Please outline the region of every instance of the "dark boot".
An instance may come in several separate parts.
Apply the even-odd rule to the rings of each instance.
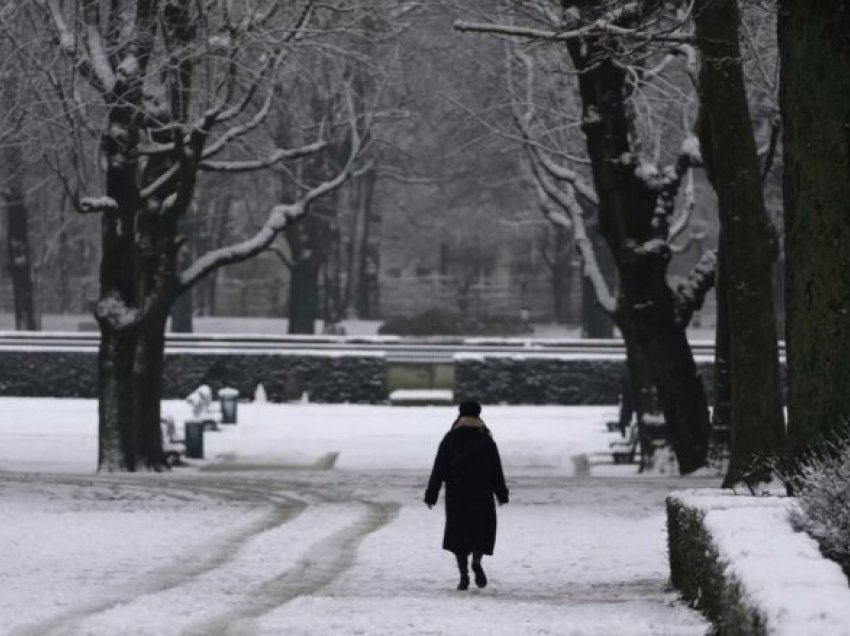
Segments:
[[[487,578],[482,566],[481,561],[482,555],[473,553],[472,569],[474,573],[476,586],[480,588],[486,587],[487,583]]]
[[[456,554],[456,557],[458,568],[460,575],[460,580],[456,589],[463,591],[468,589],[470,581],[468,571],[468,555],[464,554]]]

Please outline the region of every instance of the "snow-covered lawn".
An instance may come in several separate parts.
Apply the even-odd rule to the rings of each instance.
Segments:
[[[93,401],[0,399],[0,485],[0,634],[473,634],[666,634],[672,636],[706,633],[707,623],[668,592],[663,499],[671,489],[716,484],[708,478],[638,477],[634,466],[592,466],[590,477],[573,477],[573,456],[605,450],[611,437],[603,428],[616,409],[592,407],[486,407],[483,414],[501,449],[512,502],[499,510],[499,533],[494,558],[484,559],[491,583],[485,590],[455,591],[456,572],[451,555],[441,550],[443,509],[428,510],[421,501],[436,445],[454,417],[452,407],[239,404],[239,424],[205,434],[206,460],[167,474],[95,475],[96,405]],[[332,470],[308,470],[318,460],[339,453]],[[175,402],[163,405],[178,421],[187,415],[188,406]]]

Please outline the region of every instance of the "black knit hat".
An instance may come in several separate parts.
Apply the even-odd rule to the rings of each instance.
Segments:
[[[466,400],[461,402],[459,406],[459,416],[465,416],[478,417],[481,412],[481,405],[477,402],[473,400]]]

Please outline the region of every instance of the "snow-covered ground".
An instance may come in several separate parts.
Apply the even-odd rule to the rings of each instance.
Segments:
[[[199,316],[193,318],[194,332],[211,334],[238,333],[281,335],[287,333],[288,323],[287,318],[255,317]],[[43,314],[42,319],[42,328],[46,331],[64,331],[95,330],[96,326],[92,314]],[[579,327],[552,323],[538,323],[533,325],[533,336],[540,338],[581,338],[581,331]],[[341,321],[346,334],[360,336],[375,335],[383,320],[357,320],[353,319]],[[714,340],[714,328],[710,327],[689,327],[688,334],[691,339]],[[0,313],[0,330],[15,330],[14,314]],[[323,321],[319,320],[316,324],[316,333],[321,334],[324,327]]]
[[[716,479],[637,476],[634,466],[591,465],[590,476],[573,476],[574,456],[605,450],[612,434],[604,432],[604,421],[615,415],[615,408],[485,406],[484,417],[500,446],[512,503],[499,509],[499,533],[494,557],[485,559],[490,586],[458,593],[452,555],[441,550],[443,509],[428,510],[421,501],[436,445],[454,417],[452,407],[239,404],[239,424],[205,434],[206,460],[165,474],[95,475],[96,405],[93,401],[0,398],[0,501],[0,634],[511,634],[665,634],[673,636],[706,633],[707,623],[668,592],[663,498],[671,489],[716,485]],[[186,416],[188,405],[173,401],[163,406],[179,420]]]

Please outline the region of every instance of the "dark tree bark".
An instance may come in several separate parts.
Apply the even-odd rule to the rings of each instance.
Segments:
[[[615,325],[610,316],[599,306],[593,286],[586,277],[582,277],[581,333],[583,338],[613,338]],[[595,250],[602,274],[610,288],[614,288],[616,281],[616,267],[610,255],[610,251],[606,246],[595,219],[596,212],[594,209],[588,223],[588,234]]]
[[[323,260],[322,255],[323,247],[320,240],[320,222],[313,218],[308,218],[286,229],[283,234],[289,246],[291,255],[290,272],[288,334],[315,334],[315,322],[319,316],[319,303],[320,273]]]
[[[717,303],[717,316],[715,334],[714,393],[714,406],[712,414],[712,429],[715,434],[715,443],[720,454],[725,454],[729,449],[731,425],[731,402],[732,398],[729,320],[727,304],[727,280],[725,270],[725,261],[722,236],[721,234],[718,260],[717,279],[715,287]]]
[[[693,472],[706,463],[710,425],[706,397],[685,333],[687,321],[677,317],[677,300],[665,277],[671,254],[666,242],[666,217],[660,217],[655,212],[665,205],[664,197],[671,197],[668,189],[678,184],[649,182],[641,177],[631,143],[629,119],[626,110],[627,89],[624,68],[612,59],[604,44],[592,40],[568,41],[568,49],[577,70],[583,114],[583,124],[599,205],[599,229],[607,244],[617,268],[619,282],[616,321],[626,341],[628,354],[647,360],[662,406],[670,437],[682,474]],[[641,361],[629,359],[629,368],[636,368]]]
[[[170,309],[171,325],[171,331],[175,333],[191,333],[194,331],[193,324],[194,302],[194,290],[190,288],[182,292],[174,301]],[[178,254],[178,265],[181,270],[184,269],[190,265],[192,258],[189,241],[186,241]],[[184,227],[182,233],[185,237],[187,228]]]
[[[826,438],[837,435],[850,421],[850,243],[850,76],[847,69],[850,56],[850,6],[843,2],[808,2],[804,0],[781,0],[779,14],[779,42],[781,65],[781,106],[783,127],[785,248],[786,268],[786,348],[788,364],[788,405],[790,448],[798,458]]]
[[[171,309],[171,331],[175,333],[191,333],[194,331],[193,326],[193,289],[188,289],[179,296],[174,302]]]
[[[767,456],[784,454],[785,433],[780,394],[777,338],[772,269],[777,256],[776,233],[765,210],[761,172],[746,95],[739,42],[740,13],[737,0],[698,0],[694,12],[698,42],[701,51],[699,137],[708,177],[717,194],[723,240],[722,244],[731,378],[731,458],[725,481],[727,485],[743,481],[762,481],[770,476],[763,461]]]
[[[555,224],[549,231],[542,235],[545,247],[541,250],[543,258],[549,268],[552,299],[553,314],[555,322],[561,324],[575,324],[581,321],[572,298],[576,285],[581,284],[574,267],[573,262],[575,247],[573,238],[568,229]],[[551,248],[545,243],[551,243]]]
[[[40,318],[36,312],[32,274],[32,264],[28,224],[28,211],[18,166],[6,168],[12,172],[3,192],[7,216],[7,236],[8,266],[12,280],[14,304],[15,326],[16,330],[28,330],[32,331],[40,329]],[[20,155],[16,151],[7,154]]]
[[[371,288],[372,282],[369,276],[369,264],[373,227],[373,202],[377,179],[377,169],[373,168],[358,180],[358,209],[356,213],[360,220],[358,224],[358,231],[352,238],[352,243],[354,250],[352,261],[355,266],[351,273],[354,286],[354,308],[357,316],[361,319],[369,319],[373,317],[376,309],[372,302],[374,294]]]

